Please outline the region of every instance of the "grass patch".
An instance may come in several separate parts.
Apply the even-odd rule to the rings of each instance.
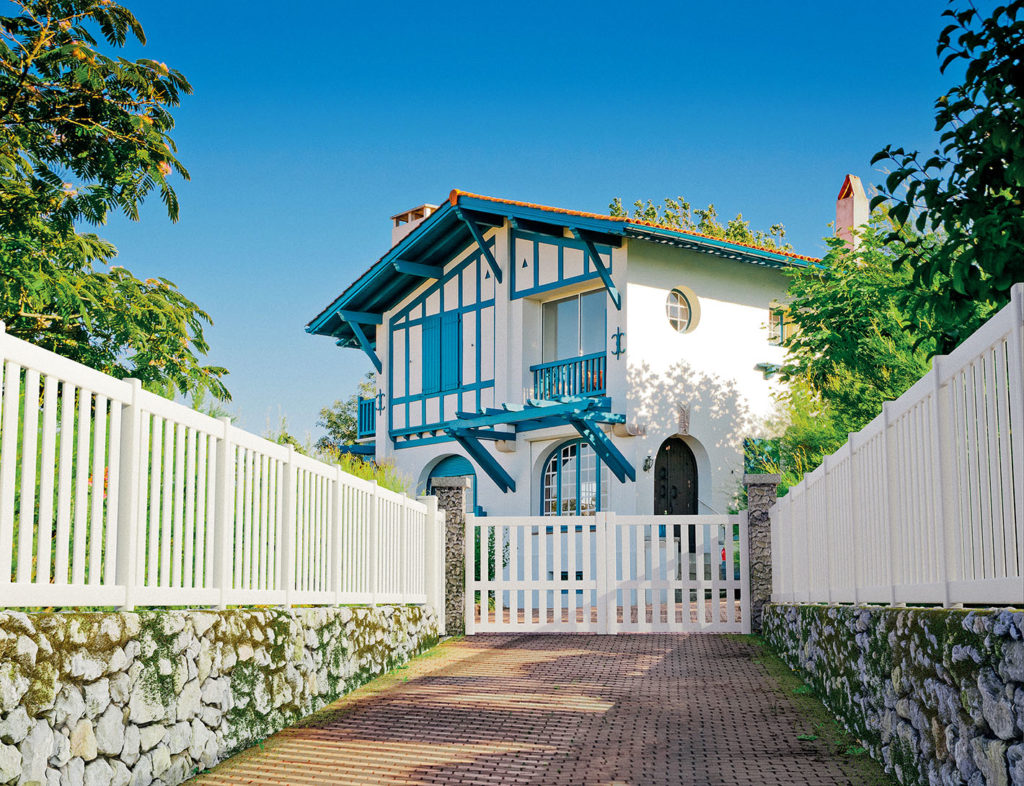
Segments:
[[[778,693],[780,702],[785,702],[795,707],[801,717],[800,723],[793,730],[794,737],[806,745],[813,746],[823,755],[844,758],[855,770],[855,782],[867,786],[898,786],[898,782],[884,771],[880,763],[871,758],[867,750],[856,737],[844,729],[801,677],[771,651],[766,642],[758,636],[727,634],[734,638],[745,642],[754,648],[751,657],[752,662],[764,669]]]

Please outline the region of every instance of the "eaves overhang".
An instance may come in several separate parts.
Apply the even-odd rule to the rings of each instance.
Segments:
[[[347,318],[345,314],[380,315],[395,306],[429,279],[442,277],[444,265],[456,254],[477,240],[480,230],[503,225],[506,220],[534,227],[548,227],[552,232],[573,231],[579,238],[588,237],[619,246],[623,237],[692,250],[763,267],[817,266],[820,260],[786,251],[778,251],[720,239],[623,216],[609,216],[496,198],[454,190],[447,201],[375,263],[306,326],[306,333],[335,337],[339,346],[375,349],[375,340]]]

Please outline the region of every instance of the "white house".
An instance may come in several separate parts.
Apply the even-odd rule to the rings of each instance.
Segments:
[[[583,514],[605,509],[624,514],[725,512],[738,487],[743,467],[743,442],[771,410],[771,368],[784,359],[779,339],[789,266],[814,264],[812,257],[738,244],[628,218],[593,214],[453,191],[442,206],[425,205],[394,217],[393,247],[307,325],[307,332],[335,337],[339,346],[361,348],[376,367],[377,397],[359,404],[361,445],[356,450],[390,462],[424,489],[438,475],[472,476],[478,511],[492,515]]]

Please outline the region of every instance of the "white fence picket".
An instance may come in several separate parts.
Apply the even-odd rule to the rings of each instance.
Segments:
[[[778,601],[974,604],[1024,604],[1024,283],[1013,288],[1011,302],[948,356],[935,357],[932,370],[896,401],[886,403],[881,414],[788,493],[771,511],[773,539],[773,597]],[[824,563],[814,555],[825,551]]]
[[[443,511],[354,476],[141,389],[136,380],[117,380],[5,334],[0,323],[0,580],[3,605],[12,607],[177,605],[316,604],[383,602],[419,604],[443,599],[444,555]]]

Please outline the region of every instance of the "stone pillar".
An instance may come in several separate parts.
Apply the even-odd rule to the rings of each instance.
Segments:
[[[777,486],[780,480],[780,474],[745,474],[743,480],[747,490],[750,588],[751,631],[757,633],[761,632],[763,608],[771,600],[772,590],[772,558],[771,535],[769,509],[775,504],[777,497]]]
[[[443,477],[431,479],[432,492],[438,499],[438,506],[445,511],[445,615],[447,635],[460,635],[465,633],[464,607],[465,567],[465,519],[471,482],[467,477]]]

